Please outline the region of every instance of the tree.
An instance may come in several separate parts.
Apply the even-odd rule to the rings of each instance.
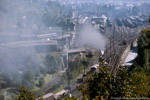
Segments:
[[[133,90],[132,96],[137,97],[146,97],[150,95],[150,86],[149,81],[150,77],[147,75],[146,74],[144,71],[139,71],[141,72],[134,71],[133,73],[132,71],[131,78],[132,81],[130,82],[131,86],[131,87]]]
[[[72,75],[69,69],[68,70],[67,68],[66,73],[68,84],[69,85],[72,78]]]
[[[34,80],[33,79],[34,75],[32,74],[34,73],[30,71],[32,70],[27,70],[22,77],[22,84],[28,88],[32,89],[34,84],[35,84]]]
[[[129,80],[128,76],[128,72],[126,68],[122,67],[120,67],[115,75],[111,75],[110,71],[109,71],[108,67],[106,67],[103,63],[103,67],[101,68],[99,68],[99,71],[100,72],[96,73],[95,72],[88,75],[86,80],[86,84],[82,84],[79,88],[79,89],[82,93],[84,97],[86,97],[91,100],[92,99],[102,100],[103,99],[111,99],[111,97],[121,97],[130,96],[130,95],[132,91],[132,90],[129,85],[130,80]]]
[[[150,23],[150,15],[149,17],[149,25]]]
[[[60,100],[77,100],[77,98],[73,96],[74,97],[66,97]]]
[[[44,78],[42,77],[40,77],[38,81],[39,84],[36,86],[41,87],[44,83]]]
[[[81,62],[83,64],[84,70],[84,75],[85,73],[85,68],[88,67],[89,63],[86,59],[85,56]]]
[[[20,92],[17,98],[15,99],[18,100],[35,100],[36,99],[34,93],[33,92],[28,90],[28,89],[23,86],[20,87]],[[41,97],[39,100],[43,100]]]
[[[149,59],[149,52],[150,46],[149,48],[150,42],[150,29],[146,29],[142,30],[142,33],[138,40],[138,58],[137,56],[138,60],[137,58],[138,62],[137,60],[138,65],[145,69],[145,71],[149,72],[150,70],[150,68],[149,63],[150,65],[149,61],[150,57]]]

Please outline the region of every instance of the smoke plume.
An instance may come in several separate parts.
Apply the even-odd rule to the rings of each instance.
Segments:
[[[99,32],[95,29],[91,26],[93,25],[86,25],[88,24],[84,25],[82,29],[79,33],[78,41],[79,45],[84,46],[86,46],[98,49],[104,50],[106,41],[106,37]]]

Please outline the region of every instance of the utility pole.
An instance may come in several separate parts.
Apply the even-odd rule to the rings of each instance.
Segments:
[[[4,100],[7,100],[7,91],[5,91],[3,92],[4,98]]]
[[[122,32],[121,28],[119,28],[121,35],[121,42],[123,38],[122,39],[123,35],[123,30]]]
[[[109,61],[109,65],[111,61],[111,52],[112,54],[111,46],[112,46],[111,42],[111,38],[109,38],[110,44],[110,52]]]
[[[104,57],[104,61],[108,62],[107,61],[107,52],[108,54],[107,50],[107,46],[106,44],[104,55],[105,53]]]
[[[112,40],[113,44],[112,47],[113,49],[112,48],[114,54],[114,46],[115,34],[115,26],[114,24],[113,36],[113,42]]]
[[[108,38],[109,42],[108,43],[108,47],[106,47],[105,53],[106,51],[105,55],[106,54],[105,58],[106,56],[105,60],[106,62],[108,57],[108,66],[110,64],[111,60],[112,48],[112,37],[108,36],[105,36]],[[107,49],[108,49],[108,50],[107,51]],[[109,53],[109,54],[108,55],[108,53]]]

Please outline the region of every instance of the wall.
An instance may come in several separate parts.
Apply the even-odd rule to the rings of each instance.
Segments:
[[[123,51],[121,55],[120,62],[120,64],[122,64],[129,53],[131,48],[131,44],[128,44],[127,46]]]

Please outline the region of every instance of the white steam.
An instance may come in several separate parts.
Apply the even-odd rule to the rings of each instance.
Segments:
[[[106,37],[99,32],[95,29],[91,26],[93,25],[84,25],[80,32],[79,31],[79,36],[78,41],[79,45],[86,46],[98,49],[104,50],[106,42]]]

